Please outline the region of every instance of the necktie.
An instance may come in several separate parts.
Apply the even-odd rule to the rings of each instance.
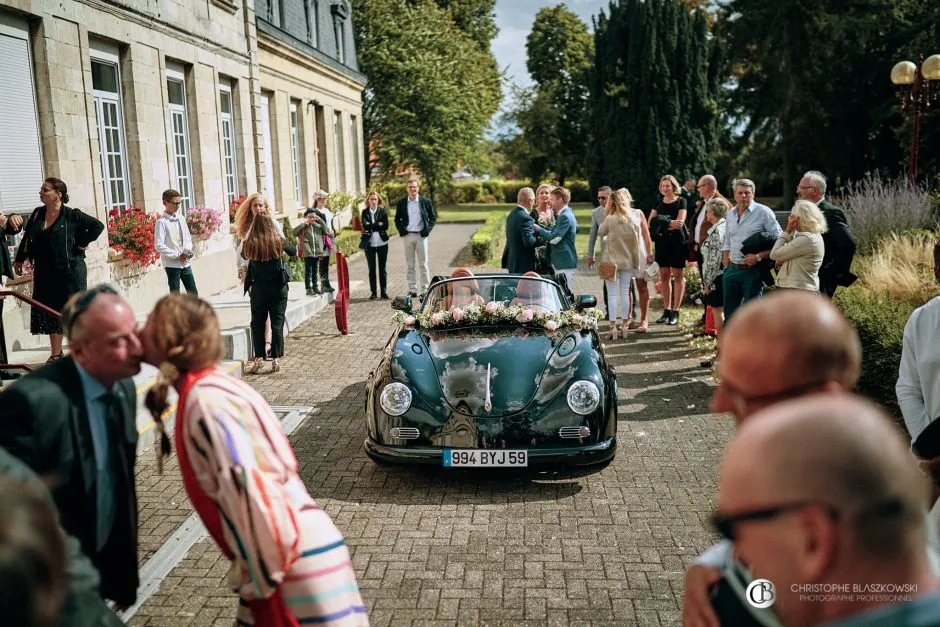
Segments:
[[[122,468],[118,458],[122,446],[119,427],[121,422],[120,399],[112,392],[108,392],[100,397],[105,407],[105,444],[102,448],[103,459],[96,461],[97,474],[96,481],[96,496],[97,514],[96,518],[98,551],[102,548],[110,535],[116,515],[117,505],[117,490],[121,477]]]

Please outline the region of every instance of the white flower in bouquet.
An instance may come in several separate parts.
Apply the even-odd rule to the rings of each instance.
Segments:
[[[545,321],[544,326],[545,328],[550,331],[554,331],[558,329],[559,325],[555,320],[549,320]]]
[[[459,322],[463,320],[465,316],[463,311],[460,307],[456,307],[451,310],[452,317],[455,322]]]
[[[431,323],[436,326],[442,324],[444,320],[444,314],[441,312],[436,312],[431,315]]]
[[[497,313],[501,304],[495,301],[489,301],[485,306],[485,310],[487,313],[492,315]]]

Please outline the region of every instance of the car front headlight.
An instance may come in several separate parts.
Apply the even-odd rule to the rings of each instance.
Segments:
[[[380,397],[380,404],[383,410],[388,414],[392,416],[399,416],[407,412],[411,405],[412,401],[412,394],[409,388],[404,384],[397,382],[392,382],[385,386],[382,391]]]
[[[567,393],[567,403],[570,409],[577,414],[582,415],[587,415],[594,411],[598,406],[600,402],[600,393],[598,388],[593,382],[585,380],[580,380],[571,385]]]

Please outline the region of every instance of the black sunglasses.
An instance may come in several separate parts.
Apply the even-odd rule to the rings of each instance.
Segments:
[[[71,308],[62,312],[61,325],[67,336],[71,335],[72,330],[77,320],[90,306],[98,295],[103,294],[119,295],[116,289],[107,284],[99,284],[87,290],[80,295]]]
[[[735,538],[735,527],[742,522],[761,521],[766,521],[774,519],[787,513],[812,506],[822,506],[833,518],[838,519],[838,511],[833,507],[818,501],[799,501],[797,502],[747,511],[731,515],[716,514],[712,516],[712,526],[722,537],[733,542]]]

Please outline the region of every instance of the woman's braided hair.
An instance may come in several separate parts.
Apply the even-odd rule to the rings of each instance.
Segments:
[[[157,350],[166,354],[166,359],[160,366],[156,384],[146,393],[145,404],[155,422],[160,443],[157,451],[158,469],[161,473],[163,458],[171,454],[171,446],[162,421],[163,416],[169,405],[167,398],[169,388],[182,373],[212,366],[221,359],[222,351],[219,321],[211,305],[193,295],[174,293],[159,300],[150,316],[147,327],[153,344]]]

